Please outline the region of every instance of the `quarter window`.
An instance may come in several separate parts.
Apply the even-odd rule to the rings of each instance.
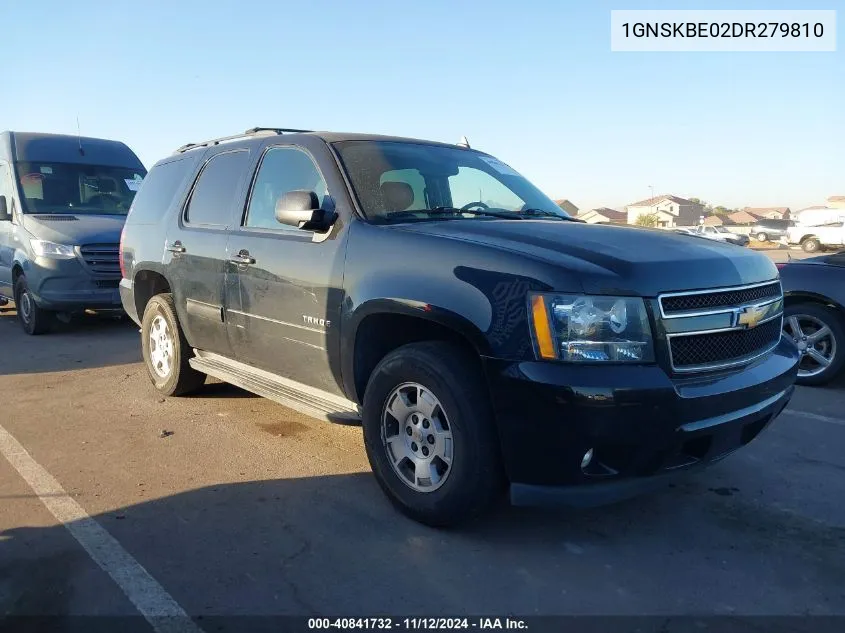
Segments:
[[[276,205],[283,195],[291,191],[299,190],[312,191],[316,193],[321,205],[324,205],[328,194],[325,181],[310,156],[300,149],[289,147],[273,147],[268,149],[260,165],[251,193],[244,226],[253,228],[294,229],[278,222],[275,218]]]
[[[249,158],[249,152],[244,150],[221,153],[213,156],[202,169],[187,206],[185,218],[187,223],[211,226],[227,226],[230,222],[241,179]]]

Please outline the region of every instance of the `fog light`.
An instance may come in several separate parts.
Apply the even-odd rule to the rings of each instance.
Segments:
[[[584,469],[589,465],[592,459],[593,455],[593,450],[591,447],[584,455],[581,461],[581,468]]]

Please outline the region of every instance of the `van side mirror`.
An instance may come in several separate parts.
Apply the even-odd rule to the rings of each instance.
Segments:
[[[9,212],[7,200],[6,196],[0,195],[0,221],[11,221],[12,219],[10,212]]]
[[[275,212],[275,217],[278,222],[296,227],[303,230],[318,231],[326,231],[332,226],[338,215],[334,212],[320,208],[319,198],[315,192],[303,190],[293,190],[285,193],[277,202]]]

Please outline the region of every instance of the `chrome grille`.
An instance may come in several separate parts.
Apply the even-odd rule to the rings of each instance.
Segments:
[[[673,365],[677,370],[692,366],[719,364],[753,357],[766,350],[780,338],[781,320],[776,319],[751,329],[734,330],[677,337],[671,343],[670,350]]]
[[[112,275],[116,277],[120,277],[119,251],[119,244],[89,244],[79,247],[80,254],[88,269],[97,274]]]
[[[667,339],[669,362],[674,372],[697,372],[731,367],[745,364],[772,351],[780,339],[783,319],[783,297],[779,280],[750,286],[716,289],[686,293],[672,293],[661,295],[658,300]]]
[[[664,315],[682,312],[702,310],[710,310],[716,308],[730,307],[777,298],[781,296],[781,287],[779,282],[765,284],[737,289],[712,292],[708,291],[692,294],[680,294],[664,295],[661,299],[661,308]]]

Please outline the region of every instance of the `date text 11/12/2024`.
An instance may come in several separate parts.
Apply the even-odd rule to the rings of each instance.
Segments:
[[[400,618],[378,617],[376,618],[309,618],[307,625],[308,630],[329,630],[334,629],[357,630],[481,630],[527,630],[528,626],[524,620],[517,618],[504,617],[454,618],[432,617],[412,617]]]

